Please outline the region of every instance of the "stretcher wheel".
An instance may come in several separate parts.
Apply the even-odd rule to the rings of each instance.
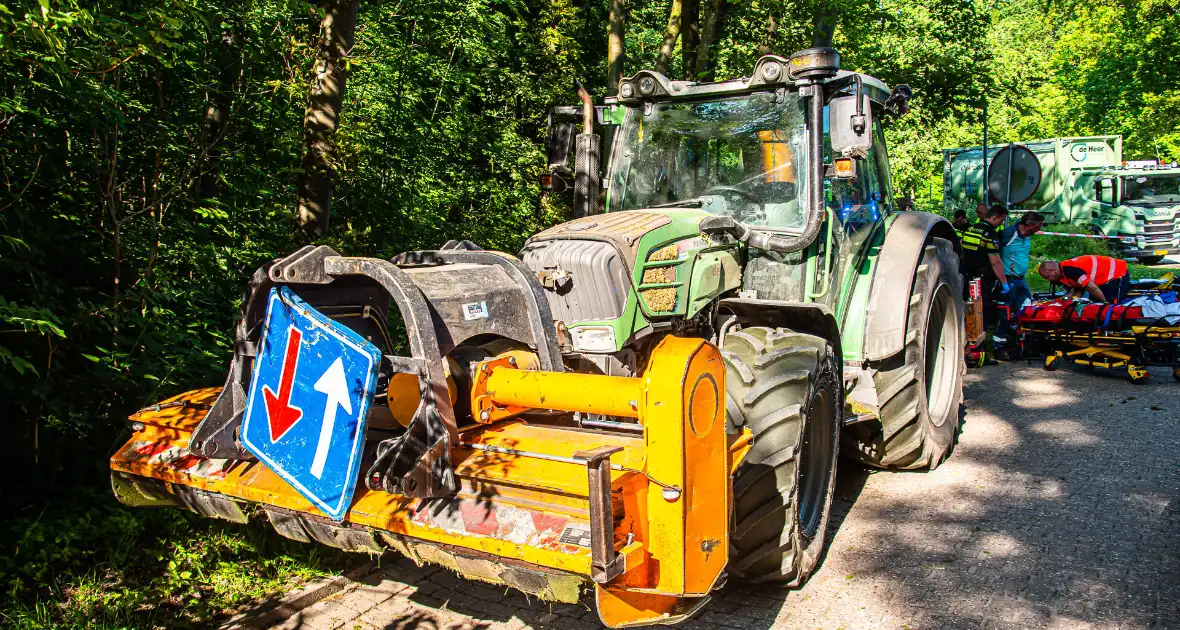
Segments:
[[[1172,372],[1173,377],[1176,381],[1180,382],[1180,367],[1173,367]]]

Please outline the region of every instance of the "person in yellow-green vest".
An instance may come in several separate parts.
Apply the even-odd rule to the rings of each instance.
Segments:
[[[955,211],[952,224],[961,242],[963,236],[966,231],[970,227],[970,223],[964,210],[960,209]]]
[[[999,297],[1008,295],[1010,288],[1000,254],[1000,240],[998,227],[1003,224],[1009,212],[1004,206],[996,204],[990,207],[983,218],[963,233],[961,270],[964,276],[964,298],[968,298],[969,284],[976,279],[981,279],[984,326],[989,333],[985,346],[985,364],[994,364],[994,343],[990,334],[996,327],[998,310],[994,301]]]

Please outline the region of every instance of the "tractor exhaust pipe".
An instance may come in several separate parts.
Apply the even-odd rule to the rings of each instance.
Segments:
[[[574,211],[577,218],[599,213],[599,195],[601,187],[599,172],[601,149],[601,138],[593,133],[594,127],[595,110],[591,96],[580,82],[576,82],[577,92],[583,104],[583,133],[576,136],[574,199]]]

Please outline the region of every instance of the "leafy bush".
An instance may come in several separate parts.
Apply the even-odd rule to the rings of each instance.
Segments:
[[[73,498],[78,506],[53,509],[51,517],[19,518],[10,527],[16,546],[0,556],[0,573],[8,603],[0,607],[0,625],[11,628],[202,627],[236,607],[309,578],[338,571],[354,559],[343,553],[323,546],[297,543],[276,537],[262,518],[245,526],[211,521],[181,510],[132,510],[82,491]]]

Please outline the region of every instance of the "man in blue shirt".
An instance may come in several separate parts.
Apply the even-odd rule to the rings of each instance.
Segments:
[[[1013,322],[1025,302],[1031,300],[1032,294],[1025,279],[1028,269],[1031,237],[1043,227],[1044,217],[1036,212],[1028,212],[1023,215],[1018,222],[1004,229],[1000,234],[1000,257],[1010,289],[1005,297],[1009,312],[1008,318],[1000,317],[994,337],[997,358],[1007,360],[1012,357],[1011,351],[1005,347],[1008,341],[1015,333]]]

